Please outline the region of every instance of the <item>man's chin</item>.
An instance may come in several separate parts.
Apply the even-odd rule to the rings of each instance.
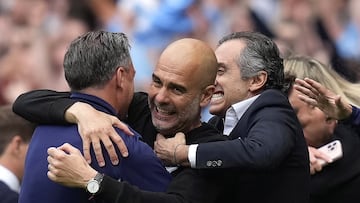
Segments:
[[[163,135],[173,134],[173,128],[174,130],[173,126],[165,125],[160,122],[157,122],[153,123],[155,128],[156,128],[159,133]]]
[[[209,109],[210,114],[218,116],[221,116],[223,111],[222,108],[221,108],[217,105],[218,106],[213,105],[215,106],[210,106]]]
[[[158,133],[160,133],[162,135],[167,138],[174,137],[174,133],[175,134],[172,129],[166,128],[167,129],[163,128],[160,128],[156,127]]]

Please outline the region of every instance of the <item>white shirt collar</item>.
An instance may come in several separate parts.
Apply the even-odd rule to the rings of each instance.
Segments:
[[[229,135],[240,119],[249,107],[260,95],[255,95],[257,96],[252,97],[234,104],[226,111],[225,119],[224,124],[224,129],[223,134],[225,135]]]
[[[7,186],[8,184],[9,188],[17,192],[21,191],[20,190],[20,182],[19,180],[14,173],[11,172],[11,171],[0,164],[0,181],[3,181]]]
[[[260,95],[261,94],[257,95],[247,99],[234,104],[228,109],[227,112],[231,109],[230,108],[234,108],[233,109],[236,113],[237,120],[241,120],[240,119],[249,107]]]

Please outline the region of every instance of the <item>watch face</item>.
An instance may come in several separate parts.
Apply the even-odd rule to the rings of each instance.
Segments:
[[[93,194],[97,193],[99,189],[99,184],[96,180],[92,180],[87,184],[87,188],[88,192],[89,192]]]

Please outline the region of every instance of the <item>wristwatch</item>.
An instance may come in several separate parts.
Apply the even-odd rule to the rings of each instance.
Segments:
[[[86,184],[86,189],[91,195],[95,195],[96,194],[100,191],[101,185],[102,179],[103,181],[104,174],[98,173],[97,173],[95,177],[88,181],[87,186]]]

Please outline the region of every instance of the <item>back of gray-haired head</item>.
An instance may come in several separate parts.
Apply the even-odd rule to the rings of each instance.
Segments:
[[[267,72],[268,76],[264,89],[282,89],[284,84],[284,73],[283,60],[280,56],[279,50],[276,44],[269,38],[262,34],[255,32],[235,32],[223,37],[219,42],[219,46],[223,43],[230,40],[243,40],[246,44],[245,48],[239,54],[235,59],[237,64],[240,68],[241,74],[244,79],[250,78],[258,74],[259,71],[263,71]]]
[[[127,37],[124,33],[115,33],[103,31],[91,31],[75,39],[70,45],[64,57],[64,65],[65,77],[70,87],[74,91],[78,91],[90,87],[101,87],[107,83],[111,79],[117,68],[121,66],[128,69],[132,63],[129,51],[130,47]]]

